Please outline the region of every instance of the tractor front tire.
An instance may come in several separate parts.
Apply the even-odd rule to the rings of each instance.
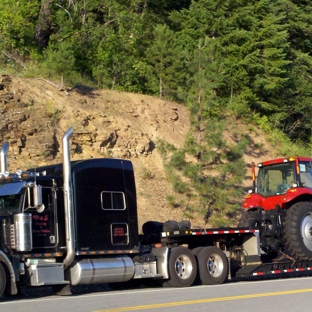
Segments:
[[[258,227],[260,223],[260,218],[259,211],[257,210],[244,210],[238,224],[238,227],[247,227],[249,228]]]
[[[284,224],[284,243],[285,247],[289,254],[297,260],[312,260],[312,202],[298,202],[288,209],[285,219]]]

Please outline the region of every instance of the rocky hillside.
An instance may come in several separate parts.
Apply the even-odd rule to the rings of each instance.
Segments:
[[[179,104],[149,96],[105,90],[97,90],[82,86],[78,86],[73,89],[62,88],[53,82],[42,79],[24,79],[4,75],[0,77],[0,142],[6,141],[9,143],[8,160],[9,170],[24,169],[45,164],[57,163],[62,161],[62,135],[72,126],[74,130],[71,154],[73,160],[103,157],[114,157],[130,159],[134,165],[137,184],[139,219],[140,226],[147,220],[155,220],[162,221],[183,219],[183,210],[169,207],[165,197],[173,191],[170,183],[165,179],[161,158],[157,151],[157,138],[162,138],[177,146],[181,146],[189,127],[189,115],[187,109]],[[252,142],[245,156],[246,164],[253,160],[257,162],[266,158],[274,157],[269,146],[262,135],[252,128],[232,120],[228,125],[225,138],[234,144],[237,139],[236,134],[238,126],[251,137]],[[247,174],[246,179],[246,185],[251,185]],[[199,225],[201,220],[194,221]]]

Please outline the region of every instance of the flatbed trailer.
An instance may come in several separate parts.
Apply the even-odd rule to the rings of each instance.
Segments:
[[[227,277],[221,282],[254,277],[268,277],[266,278],[279,277],[294,274],[299,275],[309,274],[312,270],[312,260],[296,260],[283,252],[271,254],[264,253],[261,249],[261,238],[259,229],[241,228],[213,228],[209,229],[195,229],[170,231],[162,232],[162,242],[168,245],[179,245],[188,244],[188,247],[192,250],[209,246],[217,246],[227,256],[227,266],[219,261],[214,260],[214,255],[207,261],[208,269],[210,264],[210,272],[211,276],[209,284],[217,284],[222,281],[216,277],[222,274],[221,270],[227,270]],[[200,254],[196,251],[196,258]],[[217,265],[222,267],[218,270]]]
[[[274,227],[270,224],[253,227],[202,229],[192,229],[188,221],[170,221],[163,223],[155,221],[149,221],[143,224],[141,235],[138,228],[136,193],[133,164],[128,160],[104,158],[70,161],[70,138],[74,132],[71,127],[63,136],[63,163],[29,169],[25,171],[8,172],[6,156],[9,144],[3,143],[0,153],[0,296],[17,294],[19,286],[37,287],[51,286],[57,295],[70,295],[72,286],[107,283],[112,286],[138,282],[144,284],[153,281],[163,286],[186,287],[196,284],[220,284],[228,280],[257,276],[275,276],[292,273],[302,274],[311,271],[312,260],[298,260],[284,253],[267,248],[268,234],[275,236],[279,227]],[[306,238],[312,236],[312,231],[308,231]]]

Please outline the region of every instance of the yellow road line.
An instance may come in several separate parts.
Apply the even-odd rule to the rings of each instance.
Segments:
[[[196,300],[192,300],[176,302],[161,303],[157,304],[144,305],[128,307],[117,308],[113,309],[101,310],[93,311],[96,312],[115,312],[130,311],[160,308],[180,306],[197,304],[215,302],[220,301],[224,301],[244,299],[264,297],[273,296],[286,295],[290,294],[303,293],[312,292],[312,287],[307,289],[291,290],[276,292],[271,292],[254,294],[250,294],[235,296],[224,297],[204,299]]]

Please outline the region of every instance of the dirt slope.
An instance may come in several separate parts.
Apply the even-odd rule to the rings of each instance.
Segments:
[[[182,105],[150,96],[106,90],[97,90],[81,86],[74,89],[62,89],[56,84],[43,79],[24,79],[3,75],[0,78],[0,142],[9,141],[8,163],[10,171],[14,171],[18,168],[24,169],[45,164],[57,163],[62,161],[62,151],[61,144],[63,134],[72,126],[74,130],[71,155],[73,159],[82,159],[102,157],[114,157],[131,159],[134,165],[137,185],[139,217],[140,227],[146,220],[155,220],[162,221],[183,219],[183,210],[169,207],[165,197],[173,191],[171,185],[165,178],[161,158],[157,150],[157,139],[162,138],[177,146],[182,146],[189,127],[189,115],[187,109]],[[246,164],[274,157],[273,149],[266,141],[261,132],[230,118],[227,131],[223,134],[229,142],[235,143],[237,128],[247,133],[253,139],[245,156]],[[251,185],[248,171],[245,185]],[[194,220],[195,224],[200,224],[202,220]]]

